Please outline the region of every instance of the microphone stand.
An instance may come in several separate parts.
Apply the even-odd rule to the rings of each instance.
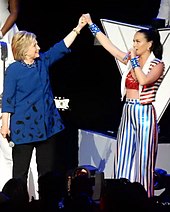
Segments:
[[[4,81],[5,69],[5,61],[8,55],[7,43],[2,41],[0,42],[1,52],[1,59],[3,62],[3,83],[4,85]],[[2,95],[3,91],[0,95],[0,108],[2,105]]]
[[[2,41],[0,42],[1,50],[1,59],[3,62],[3,85],[4,83],[5,70],[6,66],[5,68],[5,62],[8,56],[8,54],[7,43]],[[14,147],[14,144],[11,140],[9,135],[7,134],[6,138],[8,142],[10,147]],[[3,91],[0,95],[0,107],[2,107],[2,99]]]

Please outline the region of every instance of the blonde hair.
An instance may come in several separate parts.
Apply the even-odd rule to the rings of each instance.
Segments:
[[[26,55],[26,53],[28,49],[32,42],[34,42],[36,39],[36,35],[34,33],[25,31],[20,31],[18,32],[13,36],[11,45],[13,54],[15,60],[20,61],[25,59]]]

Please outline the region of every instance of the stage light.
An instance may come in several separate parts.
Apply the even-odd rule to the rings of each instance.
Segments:
[[[167,171],[159,168],[156,168],[154,172],[154,188],[155,190],[159,190],[165,188],[166,186],[166,181]]]
[[[157,202],[158,204],[164,206],[168,206],[169,208],[170,204],[170,174],[167,174],[167,171],[159,168],[157,168],[156,170],[155,168],[154,177],[155,181],[154,185],[154,189],[157,190],[164,189],[164,191],[158,196],[157,197]]]
[[[88,178],[90,183],[93,188],[93,194],[92,196],[93,200],[99,200],[100,198],[102,187],[104,184],[104,174],[103,172],[99,172],[97,168],[91,165],[83,165],[78,167],[74,170],[72,171],[71,175],[68,176],[68,192],[70,192],[71,186],[72,181],[77,178],[82,177]]]

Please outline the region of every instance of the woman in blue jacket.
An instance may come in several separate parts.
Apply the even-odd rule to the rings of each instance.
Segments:
[[[12,49],[14,57],[16,61],[9,66],[6,71],[2,103],[2,124],[1,133],[3,137],[10,136],[15,145],[12,150],[13,162],[13,177],[21,178],[26,181],[33,149],[36,148],[36,159],[38,175],[42,175],[50,171],[53,171],[56,167],[56,147],[59,137],[55,137],[63,131],[64,125],[54,102],[54,98],[50,82],[49,69],[53,64],[64,57],[71,51],[69,48],[81,30],[86,24],[81,16],[78,23],[78,24],[64,39],[58,42],[47,51],[43,53],[40,53],[40,48],[36,39],[36,35],[33,33],[25,31],[20,31],[14,35],[12,42]]]

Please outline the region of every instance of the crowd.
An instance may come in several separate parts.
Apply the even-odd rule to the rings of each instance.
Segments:
[[[44,211],[55,212],[59,211],[64,212],[71,212],[75,211],[86,212],[122,212],[126,209],[132,211],[142,210],[147,211],[159,211],[166,212],[170,210],[170,205],[166,201],[166,197],[164,200],[157,196],[148,199],[147,193],[143,186],[139,183],[136,182],[132,183],[127,179],[123,178],[119,179],[113,179],[105,180],[101,190],[100,196],[98,200],[93,200],[94,185],[93,180],[86,175],[72,176],[70,190],[68,193],[68,179],[60,173],[56,172],[49,172],[42,176],[38,179],[39,187],[38,191],[39,193],[39,200],[29,200],[29,196],[27,188],[25,182],[20,179],[14,178],[10,179],[4,186],[0,194],[0,211],[4,212],[13,211]]]

